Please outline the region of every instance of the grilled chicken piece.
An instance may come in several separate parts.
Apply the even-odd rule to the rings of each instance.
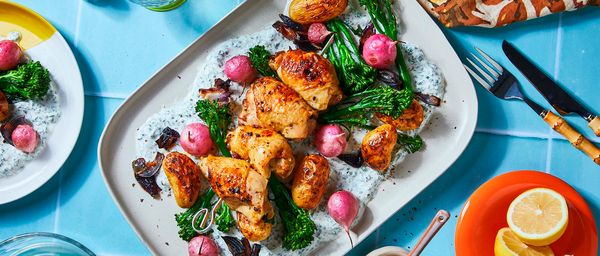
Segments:
[[[240,231],[248,240],[255,242],[263,241],[269,237],[271,233],[273,224],[264,220],[260,221],[256,223],[249,222],[251,221],[243,215],[238,212],[237,217],[237,224]]]
[[[299,93],[302,98],[313,108],[319,110],[325,110],[329,106],[333,105],[341,101],[342,97],[342,93],[336,73],[335,69],[331,62],[322,56],[314,52],[308,52],[300,50],[288,50],[290,51],[280,52],[273,57],[269,63],[270,67],[275,70],[284,83]]]
[[[364,160],[370,167],[383,173],[387,170],[391,162],[393,150],[397,140],[397,135],[396,128],[389,124],[384,124],[367,133],[363,139],[361,146],[361,153]]]
[[[321,201],[328,183],[330,169],[328,161],[323,156],[312,154],[305,156],[301,163],[297,166],[291,188],[291,193],[293,201],[297,204],[298,207],[308,210],[315,209]]]
[[[414,100],[409,108],[404,110],[401,115],[396,120],[391,117],[380,113],[376,113],[376,116],[384,123],[393,125],[397,129],[403,131],[407,131],[416,129],[420,127],[424,119],[424,111],[422,105],[416,100]]]
[[[203,175],[206,177],[217,196],[225,201],[230,208],[239,212],[244,215],[253,223],[257,223],[263,219],[263,217],[273,216],[273,210],[268,199],[267,184],[267,179],[251,167],[247,161],[226,157],[218,157],[210,155],[201,159],[199,165]]]
[[[201,179],[202,175],[200,169],[193,160],[186,155],[178,152],[170,152],[163,160],[162,167],[167,177],[173,192],[176,201],[179,206],[183,208],[189,208],[196,202],[201,188]]]
[[[243,108],[238,120],[239,124],[256,127],[268,128],[282,134],[285,138],[292,139],[306,139],[314,129],[316,125],[317,112],[308,105],[300,96],[297,92],[272,77],[263,77],[256,80],[248,91],[242,105]]]
[[[295,163],[295,159],[291,147],[285,138],[276,132],[272,130],[260,128],[253,128],[249,126],[238,126],[235,130],[230,132],[227,136],[227,143],[234,157],[242,159],[249,159],[251,166],[268,179],[272,172],[279,178],[284,181],[291,177]]]

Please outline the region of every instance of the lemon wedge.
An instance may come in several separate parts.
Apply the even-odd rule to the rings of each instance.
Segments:
[[[568,223],[568,209],[566,201],[563,196],[553,190],[545,188],[535,188],[524,192],[512,201],[507,213],[507,221],[510,229],[520,240],[529,245],[542,246],[548,245],[559,239],[565,231]]]
[[[496,238],[494,248],[495,256],[554,256],[552,249],[548,246],[536,247],[538,246],[531,246],[524,243],[508,228],[503,228],[498,231]]]

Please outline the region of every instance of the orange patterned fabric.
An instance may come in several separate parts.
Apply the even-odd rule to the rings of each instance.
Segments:
[[[446,27],[467,26],[477,26],[492,27],[503,26],[511,23],[535,18],[563,11],[572,11],[590,5],[600,5],[600,0],[418,0],[421,5],[430,13],[441,21]]]

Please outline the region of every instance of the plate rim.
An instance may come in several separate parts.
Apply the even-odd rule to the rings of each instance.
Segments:
[[[39,13],[21,4],[10,1],[0,0],[4,3],[11,5],[26,11],[42,21],[54,29],[54,32],[48,40],[56,36],[60,43],[68,52],[67,57],[69,61],[75,64],[73,69],[74,73],[72,77],[80,90],[81,94],[74,95],[81,98],[81,108],[74,110],[76,120],[78,120],[76,124],[76,134],[68,137],[74,139],[68,140],[64,145],[68,145],[63,148],[68,148],[60,161],[53,161],[55,164],[37,177],[29,183],[25,183],[26,188],[22,189],[20,193],[13,194],[9,193],[0,197],[0,205],[4,205],[18,200],[29,195],[44,185],[59,172],[66,162],[74,149],[79,137],[83,123],[85,107],[85,98],[83,80],[79,66],[74,54],[73,51],[60,31],[55,26]],[[53,130],[50,134],[49,138],[59,131]],[[27,166],[29,162],[24,165]],[[51,145],[46,145],[47,147]],[[52,171],[47,171],[49,169]]]
[[[128,96],[111,116],[107,122],[101,134],[97,150],[98,164],[106,187],[121,213],[140,240],[152,254],[157,254],[156,248],[147,241],[146,237],[138,227],[134,225],[132,220],[133,216],[126,211],[121,204],[121,201],[111,186],[107,169],[104,162],[107,161],[103,156],[107,142],[108,132],[115,129],[113,122],[124,110],[123,106],[127,105],[138,94],[147,89],[148,84],[158,76],[166,69],[177,62],[179,58],[218,26],[223,23],[232,15],[254,2],[262,0],[248,0],[243,2],[236,7],[193,41],[163,66],[155,72]],[[464,137],[456,143],[452,154],[448,156],[448,161],[439,166],[439,169],[444,169],[430,183],[416,190],[419,194],[443,175],[448,169],[462,154],[472,139],[475,132],[476,125],[478,118],[478,108],[479,104],[472,81],[464,69],[460,69],[460,75],[464,78],[463,82],[468,92],[464,92],[471,96],[473,107],[468,109],[467,117],[464,126]],[[447,44],[451,51],[447,53],[450,58],[458,61],[462,64],[458,55],[448,40],[446,36],[433,20],[418,3],[410,3],[418,6],[418,11],[427,17],[429,22],[434,26],[436,31],[445,39],[442,43]],[[385,221],[402,208],[400,207],[395,211],[391,212],[381,219],[381,223],[374,223],[361,234],[358,238],[356,244],[361,242]],[[344,247],[340,253],[346,253],[352,249],[348,245],[348,249]],[[318,250],[321,246],[317,246],[314,250]],[[366,204],[368,208],[372,201]]]

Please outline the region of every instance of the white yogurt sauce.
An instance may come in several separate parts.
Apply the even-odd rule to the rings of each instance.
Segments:
[[[258,44],[263,45],[272,53],[296,47],[291,42],[285,39],[270,26],[264,30],[256,33],[235,38],[221,43],[214,51],[210,53],[203,65],[199,67],[195,83],[190,87],[190,92],[181,103],[163,109],[151,117],[137,130],[136,147],[138,156],[152,160],[158,148],[154,141],[159,137],[162,129],[168,126],[178,131],[182,130],[185,125],[194,122],[202,122],[194,111],[195,103],[199,98],[198,90],[202,88],[208,88],[212,86],[215,78],[226,78],[223,69],[224,62],[234,56],[247,53],[250,48]],[[333,192],[342,189],[352,192],[362,204],[360,213],[364,212],[364,205],[372,199],[379,185],[384,181],[385,177],[378,172],[366,167],[354,168],[335,158],[329,160],[331,170],[329,183],[324,198],[328,198]],[[283,228],[281,221],[277,219],[273,228],[271,236],[261,243],[263,247],[260,255],[302,255],[307,254],[323,243],[335,239],[342,229],[327,213],[325,199],[311,216],[317,227],[314,240],[310,245],[303,249],[291,252],[286,250],[281,247]],[[403,42],[402,50],[413,79],[415,90],[442,98],[444,93],[444,80],[436,66],[427,60],[423,52],[415,46]],[[354,26],[359,25],[363,27],[368,21],[365,14],[350,10],[344,16]],[[316,153],[310,138],[300,143],[290,143],[297,154]],[[362,130],[354,130],[347,151],[355,151],[359,148],[366,131]],[[235,84],[232,88],[234,105],[233,109],[235,113],[239,112],[244,95],[241,86]],[[434,108],[425,105],[425,117],[421,127],[407,134],[411,135],[418,134],[429,122]],[[399,148],[395,154],[392,166],[398,165],[408,153]],[[157,179],[160,186],[169,191],[169,185],[162,171]],[[216,238],[215,240],[226,255],[230,255],[224,240]],[[213,234],[217,237],[227,235],[242,236],[237,229],[231,234],[223,234],[215,228]],[[178,144],[173,150],[183,152]],[[237,123],[234,114],[234,124]]]
[[[54,125],[59,118],[61,113],[57,89],[55,83],[51,82],[48,94],[42,100],[30,100],[14,102],[12,107],[14,110],[12,117],[23,115],[28,120],[32,122],[34,128],[39,135],[39,144],[34,153],[26,153],[19,150],[7,143],[3,143],[3,140],[0,136],[0,178],[8,177],[17,173],[24,167],[26,163],[36,158],[45,147]]]
[[[0,36],[0,41],[7,40],[9,40],[15,42],[19,42],[21,38],[21,33],[17,31],[8,32],[6,36]]]

